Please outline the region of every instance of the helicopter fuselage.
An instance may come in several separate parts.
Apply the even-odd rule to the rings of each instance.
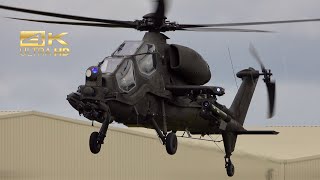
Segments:
[[[154,119],[163,127],[164,117],[168,128],[173,131],[188,130],[194,133],[210,133],[217,132],[216,124],[201,117],[202,105],[203,101],[209,99],[212,103],[216,102],[215,94],[207,94],[203,93],[193,94],[191,91],[178,95],[167,89],[166,86],[180,86],[201,85],[209,81],[211,77],[211,73],[208,65],[197,52],[191,49],[180,45],[170,45],[166,43],[167,37],[160,33],[147,32],[142,42],[129,42],[120,46],[112,56],[99,63],[99,65],[90,67],[87,71],[86,84],[79,87],[77,94],[73,96],[74,103],[73,107],[89,119],[103,122],[98,118],[100,109],[99,105],[100,101],[107,105],[115,121],[122,123],[130,127],[137,126],[151,128],[151,124],[147,122],[145,117],[150,113],[154,114]],[[113,69],[108,69],[108,66],[117,66]],[[97,71],[95,77],[91,71]],[[132,48],[138,49],[135,53]],[[125,75],[121,78],[123,71]],[[222,96],[225,92],[220,92]],[[77,106],[81,103],[81,107]],[[93,76],[88,77],[89,74]]]

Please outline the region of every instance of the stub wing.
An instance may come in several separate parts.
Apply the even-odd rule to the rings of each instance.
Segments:
[[[184,96],[188,94],[198,95],[201,94],[207,94],[221,96],[225,94],[225,89],[221,87],[213,86],[208,86],[190,85],[166,85],[166,89],[172,92],[174,95],[179,96]]]

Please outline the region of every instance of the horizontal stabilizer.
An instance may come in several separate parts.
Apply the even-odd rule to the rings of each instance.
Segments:
[[[276,131],[267,131],[269,130],[265,131],[266,130],[258,131],[255,130],[251,131],[239,131],[235,132],[235,134],[240,135],[276,135],[280,133]]]

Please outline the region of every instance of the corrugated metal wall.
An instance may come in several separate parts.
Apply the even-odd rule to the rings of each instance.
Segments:
[[[67,180],[76,179],[104,179],[137,180],[164,179],[168,180],[181,179],[199,179],[203,180],[208,179],[229,179],[226,174],[224,166],[224,154],[212,144],[212,146],[205,146],[200,142],[190,143],[190,140],[179,140],[178,152],[173,156],[167,155],[165,149],[160,143],[156,136],[140,133],[125,129],[110,128],[105,143],[101,152],[97,155],[91,154],[88,145],[88,138],[92,131],[97,131],[98,127],[93,127],[86,125],[63,120],[54,116],[43,116],[39,113],[27,114],[23,116],[0,117],[0,179],[63,179]],[[284,178],[284,165],[278,162],[267,160],[240,152],[236,152],[233,157],[233,161],[236,167],[236,173],[233,179],[275,180]],[[289,171],[297,171],[299,164],[285,171],[285,173],[288,178]],[[311,164],[307,167],[314,167]],[[318,163],[315,167],[319,168]]]
[[[284,179],[287,180],[300,180],[304,179],[309,180],[319,180],[320,178],[320,157],[313,157],[309,158],[306,158],[289,161],[284,163],[285,171],[285,175]]]

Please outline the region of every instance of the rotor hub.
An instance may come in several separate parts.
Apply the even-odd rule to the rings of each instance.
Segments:
[[[137,20],[135,21],[136,27],[136,29],[140,31],[159,32],[174,31],[177,29],[178,25],[178,24],[174,22],[166,21],[167,17],[163,16],[162,17],[158,17],[156,13],[149,13],[145,15],[144,15],[142,20]]]
[[[162,17],[156,17],[158,16],[154,13],[149,13],[145,15],[144,14],[143,19],[163,19],[164,20],[168,18],[164,16]]]

